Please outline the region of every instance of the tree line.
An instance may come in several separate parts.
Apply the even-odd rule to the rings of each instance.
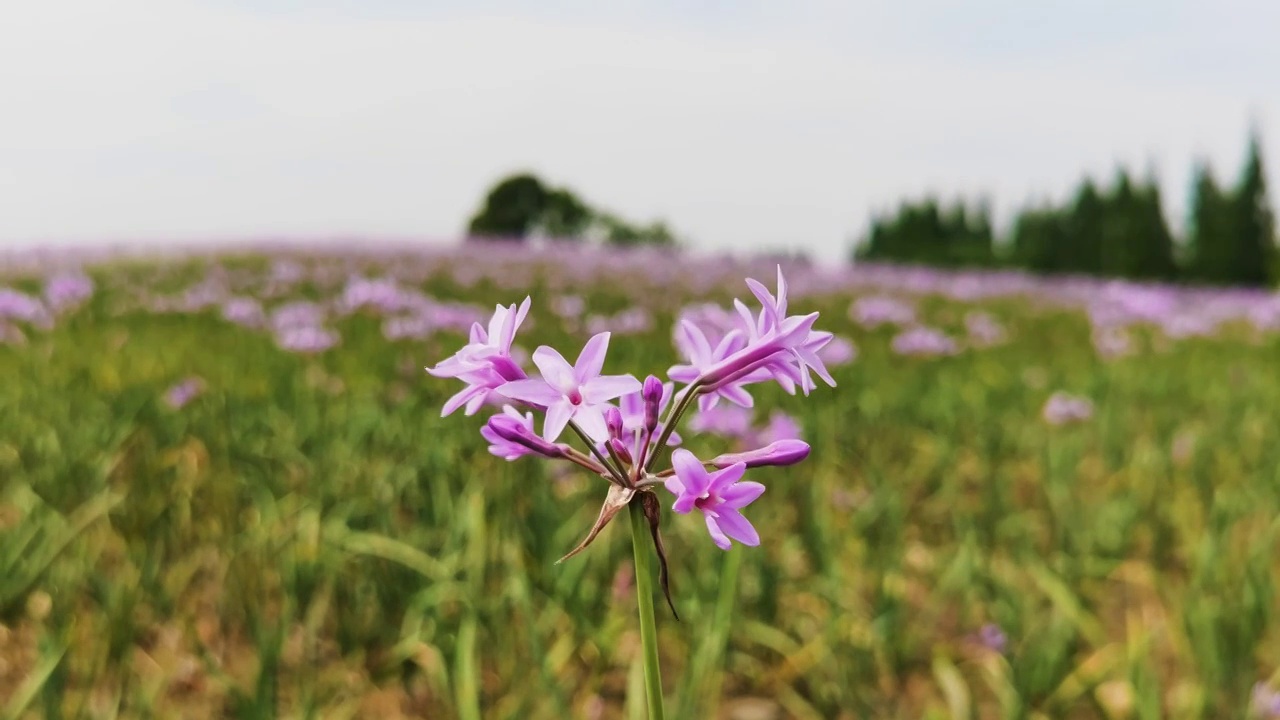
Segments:
[[[1145,280],[1175,280],[1214,284],[1270,285],[1280,276],[1273,213],[1268,202],[1260,143],[1255,133],[1249,140],[1247,158],[1238,181],[1231,187],[1222,187],[1206,162],[1196,166],[1186,237],[1175,238],[1165,219],[1159,187],[1153,177],[1136,179],[1125,169],[1120,169],[1108,187],[1102,187],[1087,177],[1064,205],[1046,203],[1024,208],[1017,216],[1007,237],[996,240],[988,204],[959,201],[944,207],[934,198],[902,203],[894,213],[873,218],[867,235],[854,247],[853,258],[953,267],[1019,267],[1040,273],[1077,273]]]
[[[568,240],[588,239],[621,246],[648,245],[675,245],[678,239],[664,221],[657,220],[646,223],[633,223],[612,212],[590,206],[571,190],[564,187],[553,187],[531,173],[518,173],[500,179],[489,191],[468,224],[468,236],[478,239],[522,241],[531,236]]]

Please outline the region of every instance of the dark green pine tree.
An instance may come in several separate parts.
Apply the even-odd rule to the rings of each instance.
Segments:
[[[1070,270],[1092,274],[1100,274],[1102,270],[1103,241],[1106,211],[1103,199],[1092,179],[1086,178],[1077,192],[1074,201],[1066,218],[1064,231],[1069,237],[1069,256],[1065,261]]]
[[[1138,209],[1137,197],[1127,170],[1121,168],[1117,175],[1115,186],[1104,202],[1104,221],[1101,248],[1101,273],[1108,276],[1131,277],[1136,274],[1135,270],[1139,257],[1136,246],[1141,243],[1136,237]]]
[[[1133,220],[1133,251],[1129,276],[1137,278],[1171,280],[1178,274],[1174,253],[1174,239],[1164,216],[1158,182],[1152,177],[1148,177],[1146,181],[1136,189]]]
[[[1232,283],[1256,286],[1268,285],[1274,278],[1276,253],[1274,217],[1267,198],[1265,175],[1262,163],[1260,143],[1256,133],[1250,139],[1248,156],[1242,177],[1229,206],[1233,232],[1230,237],[1230,253],[1227,259],[1227,276]]]
[[[1012,252],[1015,264],[1037,273],[1063,272],[1065,268],[1060,264],[1067,253],[1070,240],[1062,213],[1049,205],[1036,208],[1028,208],[1021,211],[1015,221],[1012,234]]]
[[[1229,281],[1229,254],[1230,250],[1232,217],[1229,211],[1232,203],[1219,187],[1207,163],[1200,162],[1195,169],[1192,193],[1188,261],[1185,275],[1189,278],[1202,283],[1224,283]]]

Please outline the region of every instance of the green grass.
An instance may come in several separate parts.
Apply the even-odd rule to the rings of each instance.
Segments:
[[[100,272],[102,289],[88,307],[23,346],[0,350],[0,718],[297,717],[565,718],[642,716],[643,698],[626,523],[615,523],[581,556],[554,564],[591,526],[606,482],[532,459],[510,464],[487,455],[478,418],[438,417],[455,384],[421,372],[462,343],[460,334],[389,344],[374,317],[341,320],[342,346],[313,359],[279,352],[267,337],[229,325],[212,312],[188,316],[121,311],[131,283],[154,276],[146,266]],[[819,327],[854,338],[860,358],[833,371],[840,386],[803,398],[768,389],[756,394],[762,417],[776,407],[799,418],[814,452],[793,468],[751,471],[770,490],[746,512],[765,539],[761,547],[718,551],[697,519],[664,514],[678,622],[657,602],[667,703],[674,718],[730,717],[752,705],[795,718],[1242,718],[1252,685],[1280,667],[1280,599],[1276,595],[1280,494],[1280,343],[1230,331],[1222,339],[1182,341],[1108,363],[1095,357],[1084,316],[1005,300],[981,303],[1011,331],[1009,344],[940,359],[899,358],[889,351],[890,330],[866,332],[847,320],[848,295],[793,299],[795,310],[822,310]],[[671,313],[688,296],[669,286],[656,293],[599,282],[580,290],[594,309],[615,312],[643,294],[659,314],[652,334],[614,338],[606,372],[662,373],[675,359],[669,333]],[[533,285],[535,327],[518,339],[528,350],[545,341],[573,356],[583,341],[551,313],[547,278]],[[1097,414],[1084,424],[1053,428],[1039,417],[1047,396],[1059,388],[1094,399]],[[524,297],[485,280],[470,288],[436,277],[423,286],[435,295],[491,306]],[[164,406],[164,389],[192,374],[205,379],[207,391],[181,411]],[[1011,643],[1003,658],[970,639],[987,621],[1003,626]],[[967,307],[936,300],[923,304],[932,324],[957,329]],[[723,442],[698,438],[693,448],[719,449]]]

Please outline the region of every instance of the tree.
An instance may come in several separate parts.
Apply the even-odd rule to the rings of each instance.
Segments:
[[[1057,263],[1063,270],[1101,275],[1103,269],[1103,247],[1106,221],[1106,210],[1103,198],[1092,180],[1086,176],[1077,192],[1069,211],[1063,219],[1064,224]]]
[[[1199,163],[1196,168],[1191,205],[1188,276],[1201,282],[1214,283],[1228,282],[1229,277],[1229,252],[1232,233],[1231,229],[1230,202],[1220,189],[1207,163]]]
[[[578,239],[584,235],[594,219],[594,212],[572,192],[564,188],[558,188],[548,192],[542,213],[537,222],[537,230],[550,237],[560,239]]]
[[[1234,283],[1258,286],[1267,284],[1273,279],[1276,249],[1274,219],[1267,197],[1265,175],[1262,165],[1260,144],[1256,133],[1250,137],[1248,155],[1242,176],[1229,208],[1232,231],[1229,244],[1231,251],[1227,260],[1227,278]]]
[[[511,240],[523,240],[542,220],[548,204],[548,191],[539,179],[531,174],[523,173],[510,176],[498,182],[487,195],[481,209],[469,222],[470,236]]]
[[[598,219],[602,228],[604,241],[612,245],[625,246],[650,245],[671,246],[676,244],[676,238],[665,222],[658,220],[642,226],[636,226],[610,213],[601,213]]]
[[[1013,255],[1016,263],[1033,271],[1043,273],[1061,272],[1067,269],[1063,264],[1068,255],[1067,251],[1069,236],[1066,230],[1066,223],[1062,213],[1054,207],[1046,206],[1024,209],[1016,218],[1013,230]]]
[[[1133,247],[1129,277],[1171,280],[1177,275],[1178,270],[1174,254],[1174,240],[1164,215],[1159,187],[1155,179],[1150,177],[1136,190],[1132,221]]]

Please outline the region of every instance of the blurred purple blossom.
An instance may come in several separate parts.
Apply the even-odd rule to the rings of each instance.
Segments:
[[[712,408],[698,411],[687,423],[691,431],[702,433],[708,433],[735,438],[750,438],[754,413],[750,409],[732,405],[719,405]]]
[[[878,295],[860,298],[852,304],[849,315],[851,319],[866,328],[873,328],[883,325],[907,325],[915,322],[915,311],[911,304],[889,296]]]
[[[1251,697],[1251,710],[1253,714],[1263,718],[1280,718],[1280,692],[1273,689],[1265,682],[1259,681],[1253,687]]]
[[[987,649],[1000,654],[1004,654],[1008,646],[1008,638],[1005,632],[997,625],[993,623],[989,623],[982,626],[977,635],[978,642]]]
[[[306,354],[312,354],[322,352],[336,346],[340,340],[336,332],[321,327],[305,325],[296,325],[282,328],[276,332],[277,344],[284,350]]]
[[[942,356],[953,355],[958,352],[958,346],[955,340],[938,330],[922,326],[917,326],[901,332],[893,338],[891,345],[893,351],[899,355],[918,356]]]
[[[580,317],[586,307],[584,299],[580,296],[576,295],[566,295],[555,298],[551,304],[552,311],[558,316],[563,319],[574,319]]]
[[[977,347],[990,347],[1005,342],[1006,334],[1002,325],[989,313],[974,310],[965,315],[965,325],[971,344]]]
[[[1069,423],[1086,421],[1092,417],[1094,410],[1093,403],[1087,398],[1072,395],[1059,391],[1050,396],[1043,409],[1043,418],[1052,425],[1061,425]]]
[[[226,321],[249,328],[259,328],[266,324],[266,316],[261,304],[256,299],[245,297],[233,297],[223,301],[221,314]]]
[[[840,336],[833,336],[829,342],[818,351],[818,355],[828,367],[836,367],[853,362],[857,356],[857,349],[853,342],[847,338]]]
[[[78,307],[93,295],[95,287],[93,281],[87,276],[80,272],[63,272],[50,276],[45,282],[44,295],[50,309],[55,313],[61,313]]]
[[[193,376],[185,379],[170,387],[164,395],[164,402],[173,409],[180,409],[204,392],[204,383],[202,379]]]
[[[755,436],[754,441],[761,444],[770,444],[786,440],[800,440],[802,436],[802,429],[792,416],[781,410],[774,410],[770,415],[769,421]]]
[[[47,326],[50,322],[49,312],[44,305],[38,298],[14,289],[4,287],[0,287],[0,319],[16,320],[39,326]]]

